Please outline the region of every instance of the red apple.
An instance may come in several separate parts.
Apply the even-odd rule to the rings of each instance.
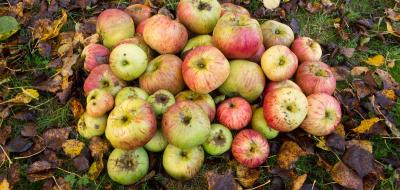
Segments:
[[[215,103],[212,97],[208,94],[201,94],[191,91],[183,91],[179,93],[178,93],[175,98],[176,102],[188,101],[192,101],[193,102],[202,108],[203,111],[207,114],[210,121],[213,121],[215,116],[216,110],[216,108]]]
[[[102,40],[104,46],[110,48],[117,44],[120,40],[128,38],[133,37],[135,32],[134,23],[131,17],[125,12],[118,9],[106,9],[98,16],[96,26],[96,31],[100,36]]]
[[[95,89],[91,91],[90,92],[86,99],[87,101],[86,110],[89,115],[93,117],[100,117],[104,115],[104,114],[112,109],[114,105],[114,99],[111,93],[106,91],[102,89]]]
[[[225,57],[218,49],[212,46],[199,46],[190,51],[185,57],[182,67],[182,72],[183,78],[188,87],[193,91],[199,93],[206,94],[218,88],[228,77],[230,68],[228,60]]]
[[[282,23],[273,20],[269,20],[261,24],[261,28],[263,35],[263,42],[265,47],[268,48],[277,45],[283,45],[289,47],[292,43],[294,39],[294,34],[291,28],[288,26]]]
[[[271,81],[273,82],[268,83],[264,91],[264,94],[266,94],[273,91],[277,89],[284,88],[291,88],[296,89],[300,91],[301,91],[301,89],[297,84],[290,80],[282,80],[284,81],[275,82]]]
[[[340,104],[335,98],[330,95],[323,93],[319,93],[317,94],[313,94],[307,97],[308,103],[308,113],[306,118],[303,122],[300,127],[307,132],[313,135],[318,136],[324,136],[329,134],[335,130],[337,125],[340,123],[342,114],[341,111]]]
[[[306,118],[308,108],[307,103],[307,99],[305,95],[300,91],[296,89],[292,88],[279,88],[269,93],[265,94],[263,105],[264,112],[264,116],[269,126],[270,127],[281,132],[289,132],[297,128],[302,122]]]
[[[120,41],[115,47],[121,44],[134,44],[138,46],[146,53],[148,60],[152,60],[155,57],[156,53],[156,52],[149,47],[145,42],[142,36],[138,35],[131,38],[128,38]]]
[[[215,46],[222,51],[227,58],[236,59],[245,59],[249,58],[254,55],[262,44],[262,33],[259,24],[257,20],[253,19],[246,15],[236,14],[224,14],[218,21],[214,29],[213,34],[213,41]]]
[[[292,77],[295,73],[298,66],[298,61],[296,56],[288,47],[281,45],[271,46],[267,51],[266,50],[262,56],[261,61],[261,66],[266,76],[272,81],[280,81],[288,79]]]
[[[183,25],[167,16],[161,14],[150,17],[146,22],[143,32],[143,36],[145,41],[151,48],[155,50],[161,54],[175,54],[181,51],[184,47],[188,39],[188,34],[186,29]]]
[[[140,76],[139,81],[140,87],[148,93],[152,94],[158,90],[163,89],[167,90],[173,94],[177,94],[178,92],[182,91],[184,87],[184,83],[181,71],[182,60],[178,57],[174,55],[170,54],[165,54],[159,56],[154,59],[149,63],[145,72]]]
[[[82,52],[81,56],[84,60],[84,68],[85,70],[90,72],[92,69],[101,64],[107,64],[108,62],[109,54],[110,54],[109,50],[105,47],[99,44],[90,44],[84,48]]]
[[[136,26],[141,22],[146,19],[150,17],[151,17],[151,9],[149,6],[141,4],[135,4],[128,6],[124,11],[131,16]]]
[[[232,145],[232,153],[235,159],[240,163],[247,167],[251,168],[255,168],[259,166],[266,161],[269,155],[269,145],[267,140],[261,134],[254,130],[250,129],[246,129],[239,132],[234,138]]]
[[[250,16],[250,14],[247,9],[241,6],[236,5],[231,3],[224,3],[222,4],[221,5],[221,16],[222,16],[227,13],[241,14],[245,15]]]
[[[218,106],[217,111],[217,118],[220,123],[232,130],[238,130],[243,128],[247,126],[250,122],[252,118],[252,110],[250,104],[244,99],[240,97],[233,97],[235,98],[231,98],[224,101]]]
[[[136,30],[137,31],[135,31],[137,35],[139,35],[143,36],[144,27],[146,23],[147,23],[149,19],[146,19],[144,20],[137,25]]]
[[[253,55],[249,58],[247,59],[250,61],[258,63],[261,61],[261,58],[264,52],[265,52],[265,48],[264,45],[261,45],[255,54]]]
[[[297,71],[296,76],[296,82],[300,87],[306,95],[317,93],[326,93],[330,95],[335,91],[336,87],[336,80],[334,75],[327,64],[317,61],[312,62],[305,62],[300,65]]]
[[[312,39],[308,37],[300,37],[296,39],[295,39],[293,43],[292,42],[291,50],[295,53],[298,58],[299,62],[312,61],[319,61],[322,55],[322,50],[320,46],[317,42]]]
[[[87,96],[91,90],[99,88],[107,91],[114,95],[122,88],[126,85],[124,81],[120,80],[118,77],[113,74],[108,64],[101,64],[93,69],[90,73],[88,77],[86,79],[84,83],[84,91]]]

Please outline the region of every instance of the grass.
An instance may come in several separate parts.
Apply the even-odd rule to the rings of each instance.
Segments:
[[[329,173],[322,167],[317,165],[318,159],[317,157],[311,156],[301,156],[297,162],[296,161],[295,168],[296,174],[299,176],[304,174],[308,174],[307,179],[313,183],[315,182],[315,184],[318,188],[326,190],[328,189],[332,189],[332,187],[324,184],[329,183],[333,181]]]

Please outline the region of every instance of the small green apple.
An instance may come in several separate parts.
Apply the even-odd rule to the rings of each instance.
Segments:
[[[166,112],[167,109],[174,104],[175,104],[175,99],[173,94],[166,90],[161,89],[161,90],[156,91],[155,93],[148,97],[147,101],[152,105],[153,110],[156,115],[161,115]]]
[[[232,142],[233,137],[229,129],[224,126],[220,124],[212,124],[211,127],[210,135],[206,142],[203,145],[204,150],[209,154],[212,155],[220,155],[224,153],[230,149]]]
[[[253,115],[252,120],[252,128],[262,134],[265,138],[270,139],[272,139],[276,137],[279,133],[280,132],[276,130],[269,127],[264,117],[263,110],[262,106],[261,108],[257,108]]]

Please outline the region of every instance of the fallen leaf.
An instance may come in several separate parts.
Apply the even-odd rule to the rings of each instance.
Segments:
[[[71,184],[68,182],[62,177],[58,177],[56,181],[57,181],[57,184],[53,184],[52,189],[50,190],[72,190]]]
[[[373,149],[372,143],[370,141],[366,140],[361,140],[351,139],[353,140],[346,141],[346,148],[349,148],[353,146],[357,146],[364,149],[365,150],[371,153],[372,153]]]
[[[385,62],[385,57],[382,55],[379,54],[372,57],[369,57],[365,62],[369,65],[370,65],[378,67],[382,66]]]
[[[219,174],[215,171],[209,171],[206,173],[206,177],[208,186],[208,190],[221,190],[226,189],[233,190],[238,189],[237,185],[235,181],[231,172],[229,171],[228,171],[223,174]]]
[[[46,161],[36,161],[29,166],[27,170],[27,177],[30,182],[33,182],[49,178],[54,175],[54,166],[50,163]]]
[[[32,138],[33,140],[33,144],[32,148],[29,149],[29,150],[22,153],[21,152],[21,156],[30,156],[37,153],[41,151],[43,151],[43,150],[45,147],[44,139],[43,138],[39,136],[36,136]]]
[[[326,146],[330,148],[332,150],[339,153],[343,153],[344,152],[346,147],[345,146],[345,142],[344,137],[341,136],[336,133],[331,133],[327,138],[326,142]]]
[[[102,139],[101,137],[95,136],[96,137],[92,137],[90,141],[89,148],[91,152],[92,157],[97,158],[101,157],[103,155],[108,151],[110,147],[110,143],[106,140]]]
[[[71,98],[69,102],[69,107],[72,112],[74,117],[77,119],[81,117],[81,116],[84,112],[85,111],[83,105],[75,98]]]
[[[17,32],[20,28],[19,24],[15,18],[11,16],[1,16],[0,19],[0,41],[4,40],[8,38]]]
[[[22,89],[22,92],[19,93],[13,98],[3,102],[1,103],[7,103],[22,104],[26,104],[30,103],[33,99],[38,99],[39,97],[39,93],[34,89]]]
[[[36,114],[36,113],[31,111],[25,110],[23,111],[17,112],[16,114],[12,116],[13,119],[17,119],[23,121],[33,121],[35,120],[37,115]]]
[[[390,21],[386,21],[387,32],[390,34],[391,34],[397,37],[400,37],[400,31],[399,31],[393,27],[392,23]]]
[[[4,126],[6,127],[1,127],[0,130],[1,131],[0,136],[0,143],[1,145],[5,145],[5,143],[10,136],[12,131],[11,126]]]
[[[76,157],[73,160],[73,165],[77,170],[82,171],[86,171],[89,167],[89,163],[88,159],[84,156],[82,155],[80,155]]]
[[[34,36],[42,41],[53,38],[59,35],[59,32],[62,27],[67,21],[67,16],[68,16],[65,10],[63,9],[61,9],[62,14],[61,18],[54,20],[50,27],[50,25],[49,23],[45,24],[41,24],[37,27],[41,27],[39,28],[34,30]]]
[[[20,177],[20,165],[17,163],[15,163],[11,165],[12,166],[7,169],[7,178],[11,189],[13,189],[14,186],[19,182],[21,178]]]
[[[386,89],[398,89],[399,87],[399,83],[387,72],[383,70],[379,69],[378,68],[375,72],[379,77],[381,80],[383,84],[383,88]]]
[[[373,118],[362,120],[359,126],[353,129],[352,130],[357,133],[364,133],[368,131],[376,122],[380,121],[380,119],[376,117]]]
[[[17,136],[9,141],[6,145],[7,148],[9,152],[14,152],[19,153],[24,152],[31,148],[33,144],[33,143],[30,139],[21,137],[22,136]]]
[[[303,175],[296,177],[296,179],[294,179],[292,183],[292,187],[291,190],[300,190],[302,187],[304,183],[307,178],[307,174],[303,174]]]
[[[261,170],[257,169],[252,169],[245,166],[239,163],[238,162],[235,166],[236,173],[237,179],[242,186],[246,188],[253,186],[253,185],[257,180],[260,176],[261,172]]]
[[[373,171],[374,169],[374,156],[369,152],[357,146],[351,146],[351,147],[347,149],[342,158],[342,161],[348,166],[357,172],[358,176],[362,178]]]
[[[37,135],[36,126],[34,123],[28,123],[21,131],[21,135],[27,137],[33,137]]]
[[[361,99],[371,94],[372,92],[372,91],[366,84],[364,80],[356,79],[352,81],[352,85],[355,90],[356,90],[357,96]]]
[[[386,17],[393,21],[400,21],[400,14],[394,11],[393,9],[389,8],[390,9],[385,9],[385,14],[388,16]]]
[[[300,156],[307,155],[307,153],[303,150],[302,150],[298,144],[292,141],[284,141],[277,155],[277,160],[278,166],[284,169],[291,169]]]
[[[339,53],[343,55],[348,58],[351,58],[353,56],[355,49],[356,48],[348,48],[340,47],[339,49]]]
[[[321,11],[323,7],[322,4],[321,4],[317,2],[309,2],[306,4],[306,8],[305,8],[308,12],[313,13],[315,13]]]
[[[327,146],[326,141],[324,137],[320,137],[317,144],[316,145],[317,147],[326,151],[331,151],[331,149]]]
[[[331,173],[330,171],[333,180],[339,184],[347,188],[356,189],[362,189],[363,185],[362,183],[362,179],[352,170],[341,161],[338,161],[333,167]]]
[[[3,190],[10,190],[10,188],[9,184],[7,180],[7,178],[5,178],[1,180],[0,183],[0,189]]]
[[[347,80],[347,79],[350,75],[350,69],[349,71],[348,67],[344,66],[338,66],[336,67],[331,67],[331,71],[332,71],[337,81],[343,81]]]
[[[391,109],[395,106],[396,102],[395,100],[396,98],[395,92],[392,90],[382,90],[384,91],[379,91],[375,93],[375,96],[374,99],[371,95],[370,100],[372,104],[377,107],[374,109],[378,109],[382,108],[388,110],[393,110]],[[385,93],[387,94],[384,94]],[[372,102],[373,101],[375,102]]]
[[[89,178],[89,179],[94,180],[99,176],[104,167],[102,156],[97,159],[97,160],[93,162],[89,169],[88,173],[87,174]]]
[[[334,132],[335,133],[339,135],[340,137],[345,138],[346,134],[344,128],[344,126],[341,122],[336,128]]]
[[[68,140],[66,140],[62,145],[64,153],[70,157],[71,158],[73,158],[79,155],[84,147],[85,145],[84,143],[78,140],[72,139]]]
[[[64,160],[58,158],[56,152],[51,150],[48,150],[46,149],[41,156],[41,159],[50,163],[51,163],[56,166],[62,166],[60,165],[64,163]]]
[[[43,134],[43,138],[45,139],[45,143],[47,146],[49,148],[53,150],[60,150],[62,145],[68,138],[71,128],[67,127],[65,128],[58,128],[50,129],[46,130]]]

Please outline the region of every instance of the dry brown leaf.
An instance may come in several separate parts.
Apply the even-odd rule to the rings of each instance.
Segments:
[[[346,134],[344,128],[344,126],[341,122],[336,128],[334,132],[343,138],[345,138]]]
[[[331,151],[331,149],[327,146],[326,142],[325,137],[320,137],[318,143],[316,145],[317,147],[326,151]]]
[[[61,149],[62,148],[62,144],[68,139],[69,134],[71,130],[71,128],[67,127],[65,128],[58,128],[50,129],[46,130],[43,134],[43,138],[45,139],[45,143],[49,149],[56,150],[56,151]]]
[[[369,71],[369,68],[364,66],[355,66],[357,67],[353,67],[353,69],[351,71],[351,75],[354,76],[358,76],[363,74]]]
[[[29,166],[27,170],[27,177],[30,182],[33,182],[49,178],[54,175],[54,166],[50,163],[46,161],[36,161]]]
[[[372,57],[369,57],[365,62],[369,65],[375,66],[378,67],[382,66],[385,62],[385,57],[383,55],[379,54]]]
[[[99,176],[104,167],[103,160],[102,156],[101,156],[94,162],[93,162],[89,169],[88,173],[87,174],[89,178],[89,179],[94,180]]]
[[[366,150],[371,153],[373,152],[373,147],[371,142],[367,140],[360,140],[352,139],[354,140],[346,141],[346,148],[349,148],[353,146],[357,146],[364,149],[365,150]]]
[[[236,173],[237,179],[242,186],[246,188],[253,186],[253,185],[259,177],[261,173],[261,170],[257,169],[252,169],[245,166],[241,164],[237,163],[236,166]]]
[[[59,35],[59,32],[62,27],[67,21],[67,16],[68,16],[65,10],[61,8],[62,14],[61,18],[58,19],[53,22],[51,26],[47,27],[42,31],[44,32],[40,34],[40,39],[41,41],[45,41],[45,40],[53,38]]]
[[[376,117],[373,118],[362,120],[359,126],[353,129],[352,130],[357,133],[366,133],[373,125],[379,121],[380,121],[380,119]]]
[[[362,189],[363,186],[362,179],[352,170],[341,161],[338,161],[333,167],[331,173],[330,171],[333,180],[339,184],[347,188],[356,189]]]
[[[292,141],[285,141],[280,148],[280,149],[277,155],[277,162],[279,166],[280,167],[284,169],[291,169],[294,165],[294,164],[298,159],[300,156],[307,155],[307,153],[303,150],[302,150],[298,144]]]
[[[302,187],[304,183],[307,178],[307,174],[303,174],[303,175],[296,177],[296,179],[292,182],[292,186],[291,190],[300,190]]]
[[[381,69],[379,69],[375,70],[375,72],[379,77],[381,80],[383,84],[384,89],[395,89],[399,88],[399,84],[388,72]]]
[[[374,157],[371,153],[364,149],[357,146],[352,146],[346,150],[342,157],[342,161],[348,166],[351,168],[362,178],[369,174],[370,173],[374,170]]]
[[[1,127],[0,130],[1,131],[0,136],[0,144],[3,145],[4,145],[7,140],[10,136],[12,131],[11,126],[4,126],[6,127]]]
[[[390,9],[385,9],[385,14],[388,16],[386,17],[393,21],[400,21],[400,14],[394,11],[393,9],[389,8]]]
[[[72,190],[71,184],[64,179],[63,177],[59,177],[56,181],[57,181],[57,184],[53,184],[52,189],[53,190]]]
[[[77,119],[81,117],[81,116],[84,112],[85,111],[83,105],[75,98],[71,98],[69,102],[69,107],[73,114],[74,118],[76,118]]]
[[[91,137],[89,148],[91,152],[92,157],[97,158],[101,157],[103,155],[108,151],[110,147],[110,143],[106,140],[105,140],[100,137],[96,136],[92,138]]]
[[[36,127],[35,123],[28,123],[21,131],[21,135],[27,137],[33,137],[37,135]]]
[[[84,143],[78,140],[72,139],[68,139],[70,140],[66,140],[62,145],[64,153],[70,157],[71,158],[73,158],[79,155],[83,149],[85,145]]]
[[[208,190],[218,190],[223,189],[238,190],[238,187],[235,181],[231,172],[229,171],[223,174],[219,174],[215,171],[209,171],[206,173],[206,177],[208,186]]]

